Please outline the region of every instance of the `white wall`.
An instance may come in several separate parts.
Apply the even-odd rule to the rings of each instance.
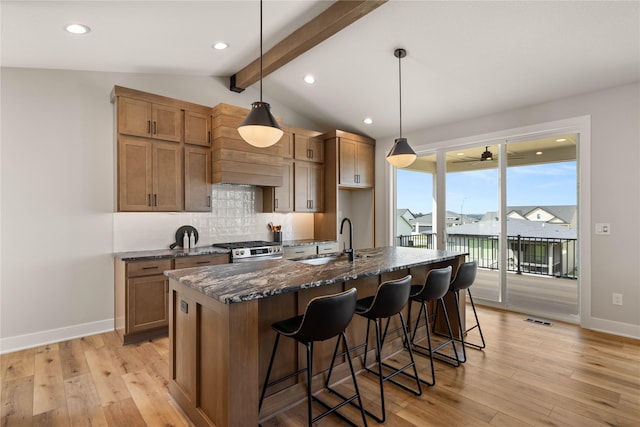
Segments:
[[[257,99],[257,91],[250,89],[241,94],[229,92],[226,80],[202,77],[1,68],[0,197],[0,244],[2,249],[0,267],[0,352],[113,329],[113,267],[112,252],[167,247],[172,241],[176,226],[196,222],[203,225],[203,241],[222,241],[228,238],[222,231],[233,213],[224,211],[222,222],[213,222],[208,214],[114,214],[115,161],[113,107],[109,100],[114,84],[210,106],[222,102],[247,107]],[[312,216],[256,214],[239,230],[247,234],[267,233],[266,222],[273,220],[290,226],[289,235],[285,227],[285,238],[307,238],[314,233]],[[281,117],[286,124],[313,129],[315,124],[281,105],[272,103],[274,114]],[[235,188],[235,196],[243,191]]]
[[[582,292],[581,297],[587,306],[583,305],[581,326],[640,338],[640,221],[638,217],[640,208],[640,82],[521,109],[410,133],[406,136],[416,151],[425,151],[443,141],[465,138],[533,125],[584,116],[591,116],[589,164],[591,193],[589,205],[581,204],[580,209],[588,209],[592,224],[581,224],[580,239],[591,242],[591,264],[581,266],[581,270],[590,280],[590,293]],[[388,192],[389,171],[385,164],[385,154],[390,148],[394,136],[377,139],[376,168],[379,172],[386,168],[386,173],[376,174],[377,245],[385,244],[389,225],[386,213],[393,197]],[[611,236],[594,235],[593,231],[595,222],[611,223]],[[613,306],[611,295],[614,291],[624,295],[624,306]]]

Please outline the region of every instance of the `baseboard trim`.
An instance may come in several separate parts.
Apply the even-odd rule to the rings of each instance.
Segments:
[[[592,330],[616,335],[629,338],[640,339],[640,325],[636,325],[619,322],[598,318],[593,318],[593,317],[586,319],[583,318],[582,327]]]
[[[54,329],[28,334],[4,338],[0,338],[0,354],[8,353],[49,344],[87,336],[106,332],[114,330],[114,318],[104,320]]]

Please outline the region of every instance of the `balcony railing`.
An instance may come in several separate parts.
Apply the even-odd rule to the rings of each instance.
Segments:
[[[577,253],[577,239],[568,239],[546,238],[519,236],[507,236],[507,271],[512,271],[519,274],[524,273],[576,279],[578,274]],[[446,250],[468,252],[470,260],[476,260],[480,268],[499,269],[499,235],[455,235],[447,235]],[[397,236],[396,246],[424,248],[434,249],[435,234],[422,234],[418,235]]]

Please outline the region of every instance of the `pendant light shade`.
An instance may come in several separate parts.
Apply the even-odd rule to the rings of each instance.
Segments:
[[[411,147],[410,147],[406,138],[396,138],[393,146],[387,157],[387,161],[394,166],[400,168],[406,167],[410,165],[415,161],[417,157],[415,153]]]
[[[269,104],[264,102],[254,102],[249,113],[238,129],[239,134],[245,141],[254,146],[261,148],[269,147],[279,141],[284,133],[271,113]]]
[[[399,98],[400,102],[399,115],[400,133],[399,138],[396,139],[390,151],[387,156],[387,161],[392,165],[399,168],[407,167],[415,161],[417,157],[415,153],[408,143],[407,139],[402,137],[402,104],[401,63],[401,59],[406,56],[406,49],[396,49],[394,52],[394,56],[398,58],[399,70]]]
[[[262,101],[263,60],[262,35],[262,0],[260,2],[260,101],[252,103],[252,107],[249,113],[238,129],[240,135],[248,144],[261,148],[265,148],[273,145],[278,142],[284,133],[271,113],[269,104]]]

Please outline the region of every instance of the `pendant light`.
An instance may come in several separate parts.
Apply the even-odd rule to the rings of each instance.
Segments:
[[[262,0],[260,0],[260,101],[252,103],[252,107],[249,113],[238,129],[240,135],[248,144],[261,148],[265,148],[273,145],[278,142],[284,133],[271,113],[269,104],[262,101],[263,60],[262,33]]]
[[[417,157],[415,153],[408,143],[407,139],[402,137],[402,89],[401,80],[402,76],[401,71],[401,59],[406,56],[406,49],[396,49],[394,52],[394,56],[398,58],[399,68],[399,88],[400,112],[399,116],[400,120],[400,133],[399,138],[396,138],[391,150],[387,156],[387,161],[392,165],[399,168],[407,167],[413,163]]]

